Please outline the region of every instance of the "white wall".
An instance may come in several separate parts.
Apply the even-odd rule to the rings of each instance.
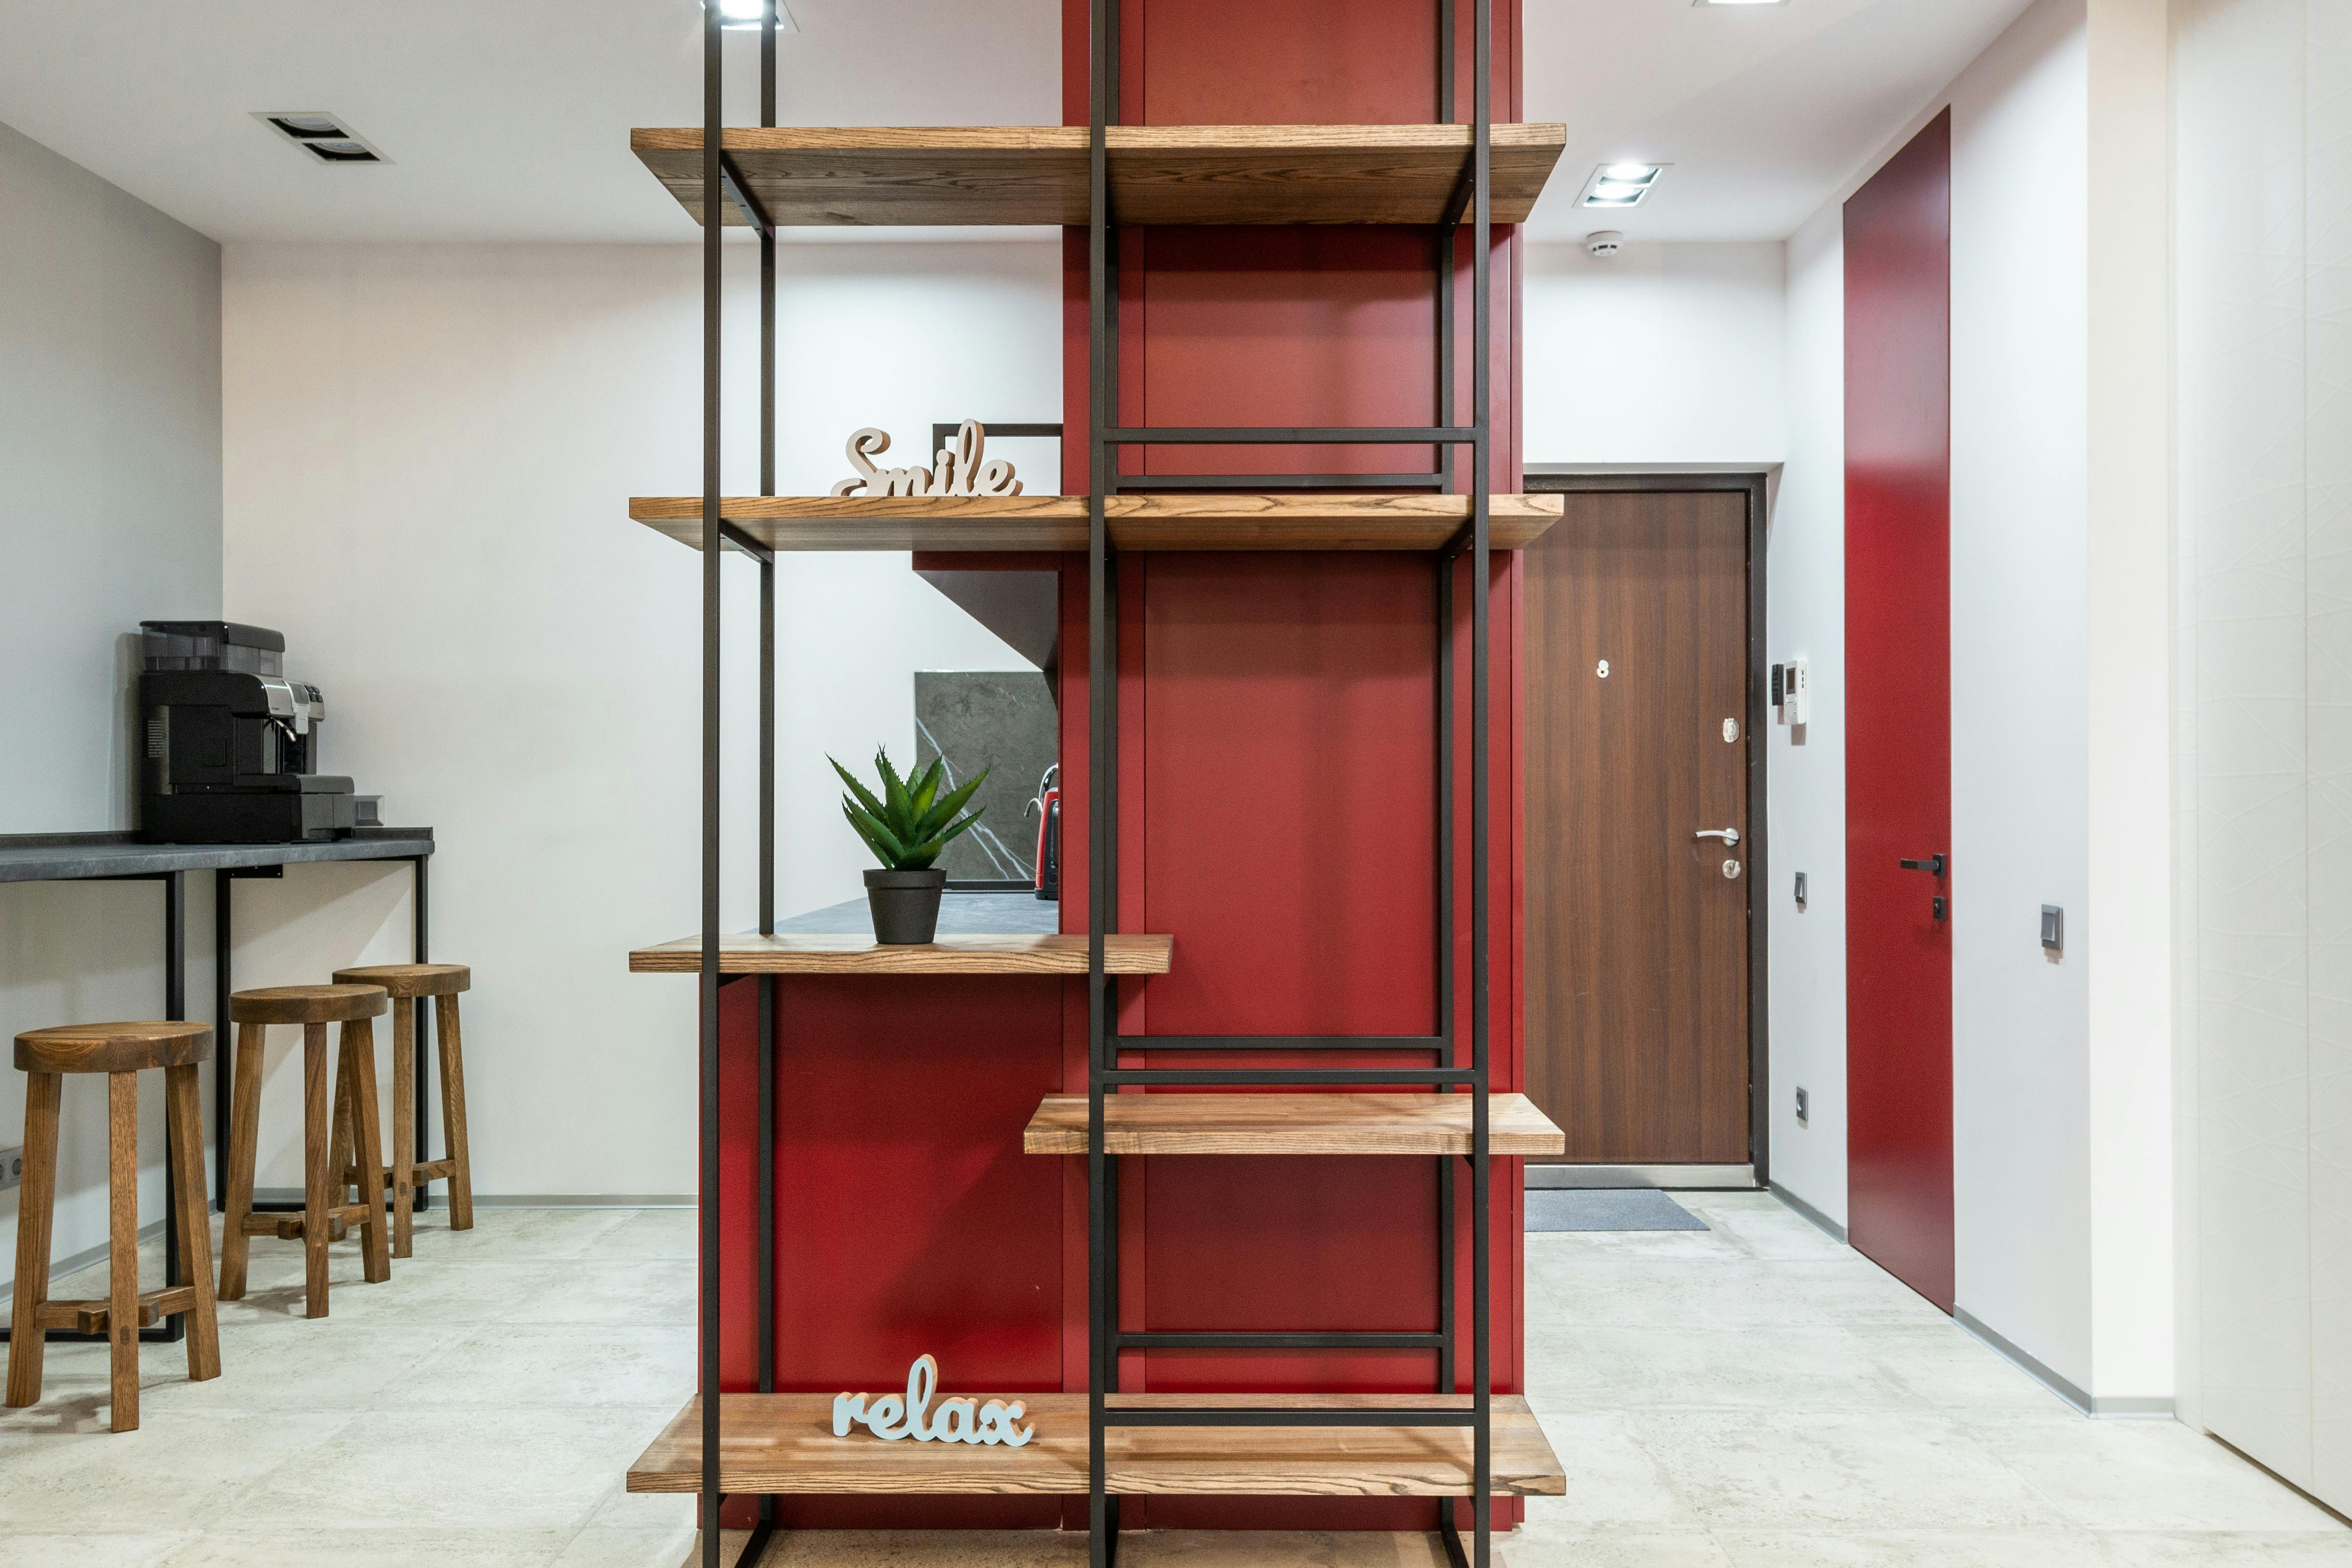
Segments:
[[[220,613],[219,247],[12,130],[0,125],[0,834],[121,831],[134,826],[133,702],[141,619],[216,616]],[[58,1024],[158,1017],[163,1011],[163,893],[152,884],[0,885],[0,1037]],[[68,1258],[105,1242],[106,1122],[102,1088],[84,1080],[66,1091],[54,1256]],[[152,1074],[142,1107],[147,1217],[161,1219],[161,1081]],[[22,1142],[24,1076],[0,1067],[0,1147]],[[201,954],[209,937],[209,877],[189,879],[190,952]],[[17,1193],[0,1194],[0,1278],[13,1277]],[[210,1016],[209,966],[190,974],[190,1016]]]
[[[700,253],[696,247],[232,247],[226,280],[226,606],[230,615],[285,630],[290,668],[327,694],[326,766],[385,796],[387,821],[434,826],[433,956],[475,966],[466,1017],[476,1188],[486,1194],[678,1194],[693,1190],[693,983],[625,973],[627,950],[697,929],[699,555],[626,519],[629,495],[699,492]],[[919,452],[936,419],[1056,420],[1060,406],[1059,248],[1053,242],[950,246],[829,243],[782,247],[779,489],[819,493],[847,470],[839,447],[854,427],[877,424]],[[878,741],[912,758],[911,672],[919,668],[1027,668],[891,554],[791,556],[779,568],[781,906],[785,913],[858,896],[863,853],[839,816],[824,752],[861,763]],[[289,880],[272,945],[240,954],[239,984],[313,979],[368,951],[404,957],[404,872]],[[752,922],[757,567],[727,558],[728,922]],[[756,493],[756,252],[729,247],[727,487]],[[297,1113],[289,1053],[272,1056],[262,1185],[294,1185]],[[1050,445],[1015,454],[1034,489],[1056,489]]]
[[[1639,466],[1686,464],[1759,469],[1780,462],[1786,447],[1782,247],[1775,243],[1629,244],[1613,258],[1595,259],[1579,244],[1528,245],[1525,265],[1524,377],[1526,459],[1528,463]]]
[[[1846,1223],[1844,678],[1843,673],[1843,258],[1842,211],[1832,203],[1802,226],[1787,243],[1787,459],[1770,518],[1767,575],[1767,647],[1772,661],[1801,657],[1807,663],[1811,721],[1801,727],[1770,726],[1765,736],[1773,885],[1763,901],[1769,926],[1769,986],[1770,1172],[1773,1183],[1843,1226]],[[1801,910],[1793,901],[1793,877],[1801,870],[1808,876],[1808,904]],[[1809,1116],[1799,1124],[1793,1097],[1800,1087],[1808,1092]]]
[[[2352,558],[2352,16],[2330,0],[2180,0],[2176,5],[2179,294],[2179,935],[2184,1160],[2184,1390],[2198,1422],[2340,1510],[2352,1509],[2352,835],[2346,832],[2352,793],[2352,631],[2343,564]]]
[[[2084,15],[2080,0],[2047,0],[2029,11],[1958,79],[1952,91],[1951,646],[1953,1087],[1957,1305],[2083,1389],[2091,1384],[2087,945],[2097,938],[2088,900],[2087,453],[2087,115]],[[2053,962],[2039,943],[2040,905],[2063,906],[2073,927],[2066,956]]]
[[[2160,1409],[2172,1393],[2167,830],[2168,664],[2166,654],[2166,267],[2162,244],[2164,145],[2163,14],[2152,0],[2041,0],[1849,183],[1848,195],[1943,107],[1953,111],[1951,554],[1955,1210],[1958,1307],[2107,1411]],[[1845,1219],[1843,986],[1843,736],[1809,735],[1801,748],[1782,733],[1770,760],[1776,867],[1821,864],[1811,912],[1772,900],[1775,1180],[1833,1218]],[[1802,652],[1811,659],[1817,731],[1842,721],[1842,195],[1789,242],[1790,458],[1774,521],[1771,644],[1775,658]],[[2065,909],[2064,956],[2046,957],[2037,937],[2042,903]],[[1812,1091],[1812,1127],[1798,1130],[1787,1100],[1799,1082]]]

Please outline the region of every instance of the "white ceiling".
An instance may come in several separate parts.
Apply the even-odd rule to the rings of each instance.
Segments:
[[[2030,4],[2030,0],[1790,0],[1785,5],[1699,6],[1687,0],[1525,0],[1525,118],[1566,123],[1568,147],[1529,226],[1535,238],[1580,238],[1594,229],[1618,228],[1635,240],[1779,239],[1799,226]],[[1622,160],[1672,164],[1641,208],[1612,214],[1577,206],[1585,182],[1597,165]]]
[[[0,0],[0,120],[219,240],[688,240],[695,228],[626,150],[630,128],[700,121],[699,0]],[[1538,237],[1571,237],[1605,226],[1642,239],[1773,239],[1788,234],[2022,7],[2026,0],[1792,0],[1785,6],[1698,8],[1686,0],[1527,0],[1527,119],[1565,121],[1570,148],[1533,224]],[[788,124],[1037,124],[1059,120],[1059,0],[789,0],[802,31],[779,41],[782,117]],[[262,110],[328,110],[394,160],[388,167],[320,166],[250,117]],[[1643,210],[1601,217],[1573,205],[1592,166],[1622,158],[1674,164]],[[740,32],[728,37],[730,120],[756,120],[757,41]]]

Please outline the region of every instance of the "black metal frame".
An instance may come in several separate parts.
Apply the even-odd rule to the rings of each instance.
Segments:
[[[282,877],[286,862],[215,868],[215,1170],[210,1205],[215,1212],[226,1212],[231,1094],[230,1026],[227,1000],[232,989],[232,940],[230,885],[234,879]],[[164,1018],[181,1021],[186,1015],[185,869],[34,878],[26,880],[159,882],[164,885]],[[343,857],[333,864],[407,861],[413,871],[412,938],[414,962],[426,962],[428,927],[426,855]],[[173,1132],[166,1118],[164,1215],[165,1285],[187,1284],[175,1215],[178,1191],[170,1153]],[[429,1054],[425,1047],[430,1018],[421,1004],[415,1049],[416,1159],[426,1158]],[[142,1343],[180,1342],[184,1334],[184,1318],[176,1314],[137,1332]],[[46,1337],[63,1342],[107,1342],[107,1334],[52,1330]],[[255,1210],[300,1210],[301,1204],[256,1204]],[[430,1207],[422,1186],[414,1196],[417,1213]],[[11,1329],[0,1325],[0,1343],[7,1342]],[[267,847],[242,847],[266,853]],[[37,842],[53,836],[29,836]]]
[[[734,201],[759,237],[761,316],[761,494],[776,494],[776,261],[774,226],[723,148],[722,18],[715,2],[704,12],[703,283],[704,288],[702,708],[702,943],[699,987],[698,1387],[701,1400],[700,1560],[705,1568],[719,1568],[721,1558],[719,1159],[719,964],[720,823],[720,569],[722,551],[730,547],[756,560],[760,566],[759,931],[772,935],[775,925],[776,587],[773,552],[720,518],[721,202]],[[757,1387],[761,1394],[774,1391],[774,1154],[777,1068],[774,976],[758,975],[756,1287]],[[760,26],[761,126],[777,124],[777,7],[767,0]],[[754,1568],[777,1528],[775,1499],[763,1494],[751,1537],[736,1559],[736,1568]]]
[[[1604,473],[1550,471],[1530,467],[1523,478],[1528,493],[1564,494],[1738,492],[1745,497],[1747,645],[1745,733],[1748,823],[1745,874],[1748,939],[1748,1021],[1750,1159],[1757,1188],[1769,1187],[1770,1103],[1769,983],[1769,878],[1766,730],[1769,718],[1767,608],[1768,474],[1748,469],[1668,473]]]
[[[1430,426],[1143,429],[1118,426],[1118,234],[1108,212],[1107,128],[1118,115],[1118,0],[1091,0],[1088,533],[1090,805],[1088,998],[1089,1524],[1094,1568],[1108,1568],[1116,1554],[1118,1498],[1108,1493],[1105,1431],[1110,1426],[1427,1426],[1473,1433],[1472,1542],[1465,1548],[1452,1501],[1440,1510],[1450,1559],[1461,1568],[1491,1568],[1490,1142],[1489,1083],[1489,769],[1492,0],[1475,0],[1473,156],[1433,244],[1436,423]],[[1117,582],[1106,521],[1106,500],[1122,489],[1452,489],[1455,446],[1470,446],[1470,520],[1436,556],[1437,1033],[1407,1037],[1121,1037],[1106,967],[1106,941],[1118,921]],[[1117,1304],[1117,1162],[1103,1152],[1106,1091],[1129,1086],[1244,1083],[1420,1084],[1472,1094],[1472,1402],[1467,1409],[1110,1408],[1121,1350],[1181,1346],[1432,1350],[1438,1394],[1454,1394],[1459,1348],[1454,1269],[1456,1155],[1438,1158],[1438,1327],[1427,1332],[1191,1333],[1121,1331]],[[699,1067],[700,1563],[718,1568],[721,1559],[719,1163],[721,555],[730,546],[761,563],[761,931],[774,929],[774,598],[772,553],[720,517],[720,305],[722,202],[734,201],[758,232],[761,247],[761,468],[763,494],[772,494],[775,401],[774,229],[723,146],[721,19],[715,5],[704,9],[702,848]],[[1430,446],[1432,468],[1397,474],[1120,476],[1117,450],[1132,445]],[[1456,562],[1469,557],[1471,618],[1471,1063],[1459,1067],[1454,1026],[1454,655]],[[774,1135],[776,1082],[773,977],[759,976],[759,1387],[773,1390]],[[1429,1068],[1224,1069],[1125,1068],[1122,1053],[1146,1050],[1355,1050],[1430,1053]],[[1472,423],[1456,425],[1454,319],[1460,229],[1467,217],[1472,243]],[[1438,88],[1441,119],[1454,117],[1455,0],[1438,0]],[[775,5],[761,23],[762,125],[775,125]],[[736,1567],[754,1568],[776,1527],[772,1496]],[[1000,435],[1060,435],[1060,427],[1003,426]]]
[[[1107,181],[1107,127],[1118,121],[1118,0],[1092,0],[1089,247],[1089,675],[1090,733],[1088,951],[1089,1532],[1092,1568],[1116,1562],[1120,1500],[1108,1490],[1107,1431],[1112,1426],[1409,1426],[1468,1428],[1472,1434],[1472,1539],[1465,1547],[1453,1502],[1443,1504],[1439,1522],[1450,1558],[1463,1568],[1490,1568],[1492,1547],[1489,1053],[1490,278],[1491,0],[1475,0],[1473,153],[1462,193],[1433,237],[1436,424],[1425,426],[1133,427],[1118,423],[1118,258]],[[1110,494],[1150,489],[1452,488],[1455,445],[1471,446],[1471,521],[1435,557],[1438,814],[1435,818],[1437,1033],[1404,1037],[1127,1036],[1117,1031],[1117,990],[1105,971],[1105,942],[1117,927],[1118,841],[1117,573],[1105,515]],[[1469,1409],[1240,1408],[1112,1405],[1122,1351],[1160,1348],[1418,1349],[1435,1352],[1435,1393],[1454,1394],[1458,1352],[1454,1265],[1454,1155],[1438,1158],[1438,1326],[1429,1332],[1126,1331],[1118,1305],[1118,1157],[1106,1152],[1106,1097],[1121,1088],[1262,1085],[1419,1085],[1472,1095],[1472,1402]],[[1122,476],[1119,449],[1160,445],[1431,445],[1433,470],[1416,474]],[[1454,1024],[1454,605],[1457,559],[1468,555],[1471,582],[1471,1063],[1459,1067]],[[1280,1050],[1430,1053],[1437,1065],[1423,1068],[1294,1068],[1126,1067],[1127,1054],[1165,1050],[1255,1052]],[[1454,424],[1454,318],[1460,219],[1466,204],[1472,234],[1472,423]],[[1438,103],[1444,120],[1454,115],[1454,0],[1440,0]]]

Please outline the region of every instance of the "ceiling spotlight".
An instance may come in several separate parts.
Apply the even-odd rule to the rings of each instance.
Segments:
[[[352,132],[331,112],[320,110],[293,110],[289,111],[254,111],[254,117],[320,163],[342,165],[385,164],[392,161],[364,139]]]
[[[729,30],[760,30],[764,16],[764,0],[716,0],[723,28]],[[784,0],[775,0],[777,32],[782,33],[796,33],[800,30]]]
[[[1589,180],[1580,202],[1585,207],[1628,208],[1640,205],[1652,191],[1666,164],[1616,163],[1599,166]]]

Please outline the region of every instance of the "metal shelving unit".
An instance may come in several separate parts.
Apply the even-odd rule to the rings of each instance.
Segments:
[[[1433,234],[1435,423],[1427,426],[1155,428],[1123,426],[1117,396],[1118,260],[1110,176],[1110,136],[1119,119],[1117,0],[1094,0],[1087,189],[1090,283],[1089,480],[1085,520],[1088,570],[1090,713],[1087,1142],[1090,1363],[1086,1460],[1093,1563],[1108,1568],[1116,1553],[1119,1499],[1109,1484],[1112,1427],[1444,1427],[1469,1433],[1471,1531],[1465,1542],[1449,1498],[1440,1521],[1448,1552],[1461,1568],[1489,1568],[1496,1477],[1490,1332],[1489,916],[1491,431],[1490,239],[1493,222],[1492,0],[1475,0],[1470,153]],[[1125,1037],[1117,1032],[1108,950],[1116,942],[1118,836],[1116,552],[1111,502],[1123,493],[1229,489],[1453,491],[1458,447],[1470,448],[1467,517],[1433,554],[1436,647],[1436,997],[1433,1033],[1406,1037]],[[1122,1331],[1117,1293],[1118,1155],[1106,1151],[1105,1100],[1123,1088],[1261,1085],[1419,1087],[1469,1096],[1467,1150],[1437,1154],[1438,1322],[1430,1332],[1190,1333]],[[698,1470],[704,1568],[721,1563],[719,1060],[720,916],[720,567],[729,546],[760,563],[760,935],[775,927],[775,566],[772,548],[728,515],[720,476],[721,237],[730,207],[758,232],[761,256],[761,497],[775,496],[775,226],[724,141],[720,15],[710,4],[704,20],[704,110],[698,184],[679,192],[704,217],[703,489],[697,542],[703,552],[700,1012],[699,1398],[693,1436],[676,1431]],[[1118,1385],[1120,1351],[1181,1347],[1429,1350],[1436,1363],[1430,1398],[1121,1396]],[[1430,447],[1430,469],[1399,473],[1121,477],[1120,449],[1160,445]],[[1470,1026],[1466,1066],[1455,1026],[1454,574],[1465,556],[1470,574]],[[758,1390],[774,1393],[775,973],[759,973],[757,1270]],[[1322,1068],[1127,1067],[1129,1053],[1174,1048],[1235,1052],[1351,1051],[1430,1057],[1430,1066]],[[1457,1159],[1469,1164],[1472,1289],[1469,1389],[1456,1389],[1460,1339],[1454,1276]],[[1456,424],[1455,288],[1464,228],[1471,248],[1471,418]],[[1454,120],[1457,21],[1454,0],[1439,0],[1437,97],[1441,122]],[[761,126],[776,127],[776,16],[771,2],[761,25]],[[759,1561],[777,1522],[770,1491],[738,1568]]]
[[[1456,1568],[1489,1568],[1492,1560],[1493,1415],[1490,1332],[1489,919],[1488,896],[1490,494],[1491,0],[1475,0],[1472,157],[1433,239],[1435,425],[1425,427],[1147,428],[1125,426],[1118,400],[1118,254],[1109,200],[1108,129],[1119,120],[1118,0],[1092,0],[1089,177],[1089,770],[1088,1193],[1090,1371],[1089,1522],[1092,1568],[1110,1568],[1116,1556],[1120,1500],[1108,1490],[1107,1436],[1112,1426],[1468,1427],[1473,1442],[1471,1538],[1465,1548],[1451,1503],[1441,1504],[1440,1531]],[[1437,622],[1436,1032],[1425,1037],[1129,1037],[1118,1033],[1102,944],[1117,925],[1118,836],[1117,582],[1105,501],[1126,486],[1117,459],[1121,447],[1173,445],[1431,445],[1437,458],[1429,474],[1186,477],[1185,487],[1308,488],[1358,484],[1451,490],[1454,447],[1470,447],[1470,521],[1434,557]],[[1439,1321],[1433,1333],[1124,1331],[1119,1323],[1118,1249],[1119,1157],[1106,1147],[1105,1099],[1122,1088],[1268,1085],[1419,1086],[1471,1096],[1471,1408],[1440,1398],[1415,1408],[1201,1400],[1140,1406],[1118,1403],[1120,1351],[1160,1348],[1427,1349],[1435,1353],[1434,1394],[1455,1394],[1458,1331],[1454,1274],[1455,1154],[1437,1155]],[[1454,953],[1454,573],[1466,552],[1471,571],[1471,1029],[1469,1066],[1456,1066]],[[1433,1056],[1433,1067],[1352,1068],[1159,1068],[1125,1067],[1126,1054],[1154,1049],[1244,1053],[1334,1050]],[[1454,287],[1458,235],[1466,213],[1472,243],[1472,421],[1455,425]],[[1454,117],[1456,18],[1453,0],[1439,0],[1437,92],[1441,120]]]

